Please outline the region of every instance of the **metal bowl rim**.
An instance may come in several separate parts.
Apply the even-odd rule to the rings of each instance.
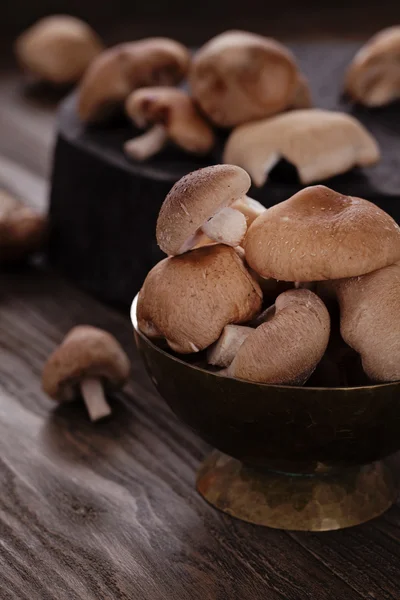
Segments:
[[[241,379],[235,379],[244,384],[260,387],[267,389],[298,390],[305,390],[325,392],[327,391],[344,392],[359,392],[390,387],[400,387],[400,381],[380,383],[367,386],[347,387],[314,387],[294,386],[252,382]],[[205,374],[208,376],[214,376],[220,379],[221,377],[218,372],[213,372],[191,364],[167,352],[155,344],[139,330],[137,323],[136,309],[139,294],[137,294],[132,303],[130,313],[131,321],[136,334],[155,351],[163,355],[170,360],[179,363],[185,367]],[[236,378],[230,378],[232,381]]]

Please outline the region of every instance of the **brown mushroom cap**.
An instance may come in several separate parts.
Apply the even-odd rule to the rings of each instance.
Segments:
[[[298,88],[299,76],[294,57],[287,48],[275,40],[251,33],[240,31],[228,31],[213,38],[195,54],[189,76],[189,82],[193,96],[209,119],[218,126],[229,127],[271,115],[286,109],[293,103]]]
[[[77,82],[82,76],[87,68],[93,60],[103,49],[103,45],[100,39],[90,26],[75,17],[64,15],[54,15],[40,20],[16,39],[15,48],[16,56],[22,67],[41,79],[56,84],[68,84]]]
[[[330,319],[328,311],[323,303],[313,292],[303,289],[286,291],[277,298],[275,305],[275,313],[273,317],[253,331],[242,344],[228,369],[227,374],[240,379],[262,383],[297,385],[304,384],[314,370],[324,354],[328,343],[330,331]]]
[[[332,282],[332,287],[336,293],[340,308],[340,322],[341,334],[345,342],[360,354],[364,370],[371,379],[377,381],[395,381],[400,380],[400,264],[394,264],[366,275]]]
[[[262,187],[266,181],[270,171],[281,158],[285,158],[296,167],[301,181],[306,184],[322,180],[347,171],[355,166],[369,166],[376,163],[380,157],[378,145],[368,131],[353,117],[344,113],[315,109],[293,111],[267,119],[243,125],[235,129],[231,134],[224,148],[223,163],[241,165],[250,175],[255,186]]]
[[[219,338],[224,327],[230,323],[244,323],[259,312],[262,301],[262,294],[260,288],[247,271],[238,255],[233,248],[223,245],[212,245],[201,247],[179,256],[167,258],[158,263],[149,273],[140,292],[137,307],[138,326],[142,332],[150,338],[165,338],[171,348],[179,353],[191,353],[199,351],[209,346]]]
[[[153,86],[176,85],[184,78],[189,67],[190,58],[188,50],[178,42],[167,38],[149,38],[134,42],[120,44],[103,52],[91,65],[81,83],[79,94],[78,107],[80,118],[84,121],[96,121],[107,117],[115,108],[122,104],[132,91],[141,87]]]
[[[248,230],[243,245],[249,266],[263,277],[271,277],[278,280],[303,282],[343,278],[361,275],[394,263],[400,259],[400,228],[390,216],[374,204],[362,199],[342,195],[324,186],[312,186],[302,190],[287,200],[272,207],[254,221]]]
[[[47,225],[47,221],[44,216],[36,213],[30,208],[22,203],[6,191],[0,189],[0,262],[17,261],[40,249],[44,241]]]
[[[189,239],[194,238],[205,222],[212,217],[222,209],[231,205],[246,194],[251,184],[248,174],[241,168],[230,165],[216,165],[192,172],[182,178],[172,187],[161,208],[157,221],[156,234],[159,247],[168,255],[175,255],[185,251]]]
[[[189,152],[200,154],[205,154],[211,150],[215,142],[213,130],[198,112],[191,97],[185,92],[176,88],[158,87],[149,87],[134,91],[127,99],[125,106],[127,115],[134,121],[137,126],[142,128],[154,124],[160,124],[164,126],[167,137],[180,147]]]
[[[75,396],[78,384],[87,378],[98,378],[116,389],[122,387],[128,379],[130,370],[130,362],[125,352],[115,338],[106,331],[89,326],[77,326],[72,329],[64,339],[62,343],[49,358],[44,368],[42,376],[42,388],[52,398],[60,402],[72,400]]]
[[[345,80],[345,91],[356,101],[369,107],[382,106],[400,97],[400,26],[394,26],[381,31],[370,39],[357,53],[349,67]]]

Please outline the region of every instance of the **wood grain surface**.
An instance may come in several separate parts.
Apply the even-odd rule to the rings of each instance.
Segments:
[[[400,512],[398,504],[378,520],[350,530],[320,534],[289,533],[254,527],[218,513],[198,496],[194,488],[195,471],[208,448],[175,418],[151,386],[136,353],[129,318],[104,307],[41,265],[0,272],[0,600],[251,600],[400,600]],[[45,359],[71,327],[82,322],[102,327],[115,334],[133,360],[132,378],[126,391],[112,398],[114,416],[111,421],[93,426],[79,403],[57,408],[40,390],[40,374]],[[54,113],[52,108],[22,94],[21,81],[11,73],[0,78],[0,183],[15,190],[28,202],[45,209]]]

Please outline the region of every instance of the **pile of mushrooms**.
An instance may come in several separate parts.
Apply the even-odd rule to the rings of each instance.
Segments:
[[[369,201],[342,195],[324,186],[309,187],[267,210],[255,205],[256,211],[251,212],[252,199],[246,196],[251,180],[245,170],[233,165],[217,165],[190,173],[175,184],[165,199],[159,214],[156,233],[158,245],[168,255],[150,271],[139,294],[137,310],[138,327],[151,341],[164,340],[172,351],[183,355],[205,351],[208,364],[220,368],[221,375],[260,383],[302,385],[306,382],[325,356],[331,337],[338,335],[325,298],[333,298],[340,309],[340,331],[343,343],[359,354],[367,377],[376,382],[400,380],[400,228],[388,214]],[[247,215],[239,209],[244,205],[248,208]]]

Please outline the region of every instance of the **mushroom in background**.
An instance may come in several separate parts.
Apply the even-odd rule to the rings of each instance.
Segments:
[[[91,420],[96,421],[110,415],[111,411],[104,394],[104,386],[114,389],[122,388],[128,379],[130,371],[130,362],[125,352],[115,338],[107,332],[90,326],[77,326],[70,331],[61,344],[50,357],[44,367],[42,378],[43,389],[50,397],[59,402],[73,401],[81,392]]]
[[[292,111],[281,115],[237,127],[231,134],[224,148],[223,163],[239,165],[249,173],[255,186],[262,187],[267,180],[269,173],[282,157],[296,166],[301,183],[306,184],[326,179],[345,172],[356,166],[370,166],[379,161],[380,155],[377,143],[370,133],[353,117],[344,113],[315,109]]]
[[[138,41],[120,44],[102,52],[92,64],[86,73],[80,85],[78,103],[78,113],[83,122],[94,122],[103,120],[112,115],[114,111],[122,106],[126,99],[135,89],[152,86],[173,86],[181,82],[187,74],[191,57],[186,47],[172,39],[161,38],[149,38]]]
[[[185,354],[202,351],[217,340],[226,325],[245,323],[257,315],[261,308],[262,294],[258,284],[252,278],[235,250],[225,245],[217,244],[198,248],[184,254],[167,258],[158,263],[149,273],[139,294],[137,309],[138,328],[150,339],[164,338],[174,351]]]
[[[16,262],[24,259],[31,254],[41,249],[45,239],[47,228],[47,222],[46,217],[37,213],[29,207],[25,205],[9,193],[0,189],[0,263]]]
[[[360,354],[364,371],[372,380],[382,382],[400,380],[400,264],[394,264],[362,276],[340,280],[329,283],[336,294],[340,308],[340,328],[342,337],[346,343]]]
[[[303,385],[311,375],[322,358],[328,345],[330,330],[330,319],[328,311],[322,301],[313,292],[303,289],[286,291],[276,299],[274,313],[271,318],[252,331],[241,345],[226,372],[228,376],[260,383],[296,385]]]
[[[400,98],[400,26],[394,26],[381,31],[370,39],[357,53],[348,69],[345,80],[345,90],[354,101],[369,107],[377,107],[385,105]]]
[[[352,277],[365,274],[381,268],[400,260],[400,228],[392,218],[375,204],[362,199],[342,195],[324,186],[312,186],[302,190],[287,200],[272,207],[254,221],[249,228],[243,244],[247,263],[262,277],[270,277],[278,280],[298,282],[309,282]]]
[[[287,48],[275,40],[244,31],[228,31],[207,42],[194,56],[189,75],[189,81],[193,97],[206,115],[216,125],[222,127],[232,127],[281,112],[295,105],[299,108],[309,107],[310,97],[306,81],[299,72],[293,55]]]
[[[162,251],[169,255],[176,255],[184,253],[197,245],[202,239],[204,234],[212,240],[235,247],[239,245],[244,238],[247,228],[247,221],[242,211],[233,209],[232,205],[238,200],[244,198],[251,184],[249,175],[239,167],[228,165],[216,165],[192,172],[180,179],[172,188],[165,200],[159,213],[156,230],[157,242]]]
[[[127,99],[125,106],[128,117],[140,128],[151,127],[147,132],[125,143],[125,150],[128,155],[139,161],[146,160],[163,149],[168,139],[187,152],[197,154],[206,154],[211,151],[215,143],[214,133],[211,128],[198,112],[191,97],[185,92],[175,88],[151,87],[134,91]]]
[[[89,25],[77,18],[65,15],[54,15],[40,20],[17,38],[15,45],[15,53],[18,61],[22,68],[41,80],[58,85],[74,84],[79,81],[90,64],[103,49],[103,45],[99,37]]]

